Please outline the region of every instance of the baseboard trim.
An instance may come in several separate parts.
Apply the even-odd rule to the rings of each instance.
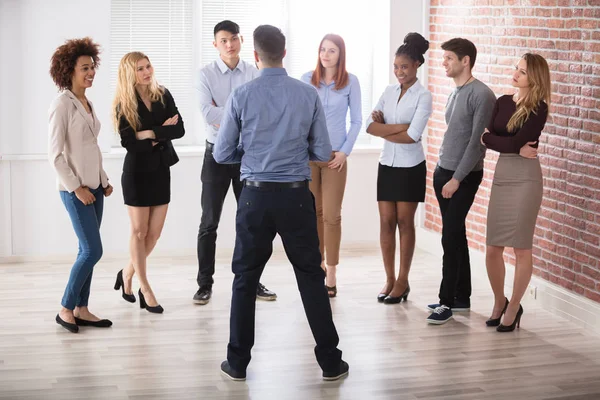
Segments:
[[[527,293],[528,301],[534,301],[542,308],[566,319],[585,329],[600,333],[600,304],[575,293],[571,292],[560,286],[533,275],[530,285],[536,288],[536,294],[535,298]],[[441,258],[443,254],[441,243],[441,235],[421,228],[417,228],[417,247]],[[471,249],[470,253],[471,265],[478,265],[485,266],[485,253]],[[505,285],[507,293],[511,293],[514,277],[514,266],[506,264],[506,272]],[[488,280],[485,268],[472,268],[471,273],[474,279]]]

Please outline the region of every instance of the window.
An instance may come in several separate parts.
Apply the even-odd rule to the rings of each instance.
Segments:
[[[270,24],[281,28],[287,38],[287,53],[284,64],[290,76],[297,78],[316,66],[319,42],[326,33],[337,33],[345,39],[347,50],[347,70],[358,77],[361,86],[363,121],[367,118],[388,82],[389,65],[374,65],[373,60],[389,59],[389,0],[370,2],[349,3],[344,0],[306,0],[302,1],[282,0],[112,0],[111,43],[111,86],[113,94],[119,60],[127,51],[138,50],[147,53],[154,65],[157,79],[171,90],[186,124],[186,136],[176,144],[203,144],[205,125],[196,103],[193,74],[200,68],[213,61],[219,56],[213,45],[214,37],[213,28],[219,22],[227,18],[239,24],[244,41],[240,57],[249,62],[253,61],[252,33],[259,24]],[[372,143],[371,137],[364,133],[364,122],[357,143]]]
[[[287,34],[288,50],[285,61],[287,70],[291,76],[298,78],[304,73],[316,67],[318,54],[318,46],[324,34],[333,33],[342,36],[346,45],[346,67],[349,72],[357,76],[361,87],[363,124],[356,143],[365,144],[371,142],[371,136],[365,133],[365,123],[383,91],[374,92],[374,83],[376,79],[383,80],[387,84],[389,66],[383,65],[384,74],[377,76],[373,60],[389,58],[389,18],[380,18],[389,14],[389,1],[380,1],[372,2],[364,1],[351,3],[346,0],[305,0],[301,2],[289,1],[289,26]],[[378,57],[382,53],[384,58]],[[348,112],[348,125],[350,117]]]
[[[194,105],[193,89],[191,84],[193,71],[193,0],[162,0],[158,1],[144,0],[111,0],[111,55],[110,59],[111,89],[111,101],[115,91],[119,63],[123,55],[131,51],[141,51],[148,56],[154,67],[157,80],[171,91],[186,125],[186,131],[190,129],[186,116],[192,115]],[[178,144],[194,144],[194,136],[186,134],[182,139],[178,140]],[[114,144],[118,146],[118,141],[116,137]]]

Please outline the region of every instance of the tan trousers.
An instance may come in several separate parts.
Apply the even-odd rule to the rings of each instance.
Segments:
[[[317,225],[321,254],[327,265],[334,266],[339,265],[339,255],[341,239],[341,211],[347,176],[348,160],[340,171],[328,168],[327,162],[310,162],[312,180],[309,185],[311,191],[315,197],[317,221]]]

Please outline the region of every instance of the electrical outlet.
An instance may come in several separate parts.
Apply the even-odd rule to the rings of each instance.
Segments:
[[[537,295],[537,287],[532,285],[529,285],[528,288],[528,292],[531,298],[536,299]]]

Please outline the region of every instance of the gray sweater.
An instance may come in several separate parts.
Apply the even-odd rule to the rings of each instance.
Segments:
[[[447,128],[439,153],[438,166],[451,171],[455,171],[453,177],[459,181],[463,180],[471,171],[482,171],[486,148],[480,142],[481,136],[490,121],[496,99],[495,95],[491,89],[476,78],[472,83],[456,88],[450,95],[446,107],[445,117]]]

